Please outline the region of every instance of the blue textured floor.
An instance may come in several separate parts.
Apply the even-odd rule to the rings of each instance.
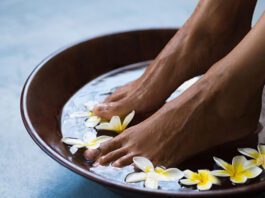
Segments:
[[[20,117],[19,106],[19,99],[22,86],[27,77],[36,65],[46,56],[63,46],[85,38],[107,33],[140,28],[159,27],[174,27],[182,25],[194,8],[196,0],[178,0],[143,0],[139,1],[125,0],[77,0],[73,1],[59,0],[0,0],[0,115],[0,194],[0,198],[13,197],[25,198],[34,197],[110,197],[115,198],[119,196],[97,184],[91,182],[72,172],[58,164],[41,151],[33,142],[25,130]],[[258,9],[255,15],[255,21],[265,6],[265,1],[260,0]]]

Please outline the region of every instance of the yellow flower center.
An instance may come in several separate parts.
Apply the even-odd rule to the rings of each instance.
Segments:
[[[150,166],[146,166],[145,171],[147,173],[151,171],[152,169],[152,167]]]
[[[204,173],[200,173],[198,174],[198,178],[201,184],[206,184],[209,180],[209,174],[205,172]]]
[[[123,126],[120,125],[117,129],[117,132],[122,132],[124,130]]]
[[[157,167],[155,170],[156,173],[160,174],[164,174],[165,170],[163,168]]]
[[[233,176],[237,174],[237,171],[234,166],[233,166],[229,164],[225,167],[227,168],[225,169],[230,176]]]
[[[257,157],[256,162],[258,166],[263,165],[265,164],[265,154],[260,154],[258,158]]]

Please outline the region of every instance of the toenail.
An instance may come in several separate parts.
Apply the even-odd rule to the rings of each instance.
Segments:
[[[94,107],[99,111],[102,111],[106,109],[108,105],[103,103],[99,104]]]
[[[119,167],[120,165],[120,163],[118,162],[114,162],[112,165],[115,167]]]
[[[105,157],[103,156],[101,157],[97,160],[99,163],[100,164],[104,164],[104,161]]]

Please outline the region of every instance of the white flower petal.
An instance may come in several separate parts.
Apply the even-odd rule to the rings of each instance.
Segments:
[[[244,173],[245,176],[250,179],[254,178],[258,176],[262,173],[262,169],[258,167],[254,167],[247,169]]]
[[[84,134],[83,137],[83,141],[86,143],[88,143],[96,139],[96,133],[92,133],[88,132]]]
[[[101,119],[100,117],[96,116],[92,116],[88,118],[85,123],[86,127],[91,128],[95,127],[96,126],[100,123]]]
[[[185,177],[188,178],[192,178],[195,173],[192,171],[190,170],[186,170],[183,172]]]
[[[92,112],[74,112],[69,115],[71,119],[72,118],[76,118],[89,117],[91,113]]]
[[[255,159],[256,158],[257,158],[259,154],[257,150],[250,148],[239,148],[238,151],[242,154]]]
[[[151,189],[157,189],[158,187],[159,180],[158,179],[157,174],[153,173],[149,173],[148,172],[147,177],[145,181],[145,187]]]
[[[140,169],[145,172],[150,172],[154,171],[154,167],[151,161],[148,159],[144,157],[134,157],[133,160],[134,164]]]
[[[98,130],[113,130],[110,124],[106,122],[102,122],[104,123],[100,123],[98,126],[94,127]]]
[[[127,176],[125,179],[125,182],[129,183],[133,183],[142,181],[146,180],[146,178],[147,174],[143,172],[139,172],[141,173],[131,173],[128,175]]]
[[[217,157],[213,157],[214,160],[217,164],[218,165],[224,169],[226,170],[229,169],[229,168],[231,165],[225,161]]]
[[[123,126],[123,130],[124,129],[127,127],[134,117],[135,113],[135,111],[132,111],[131,113],[126,116],[124,120],[122,126]]]
[[[211,173],[210,179],[211,177],[211,181],[213,184],[220,185],[221,183],[221,181],[215,176]]]
[[[164,181],[177,181],[183,177],[184,177],[184,173],[178,169],[176,168],[170,168],[166,170],[165,170],[163,174],[164,177],[161,179]]]
[[[123,130],[122,127],[121,120],[119,116],[113,116],[110,121],[109,123],[111,128],[112,128],[112,130],[118,131],[122,131]]]
[[[215,176],[224,177],[228,177],[231,175],[225,170],[213,170],[215,171],[211,171],[211,174]]]
[[[247,177],[241,174],[239,175],[238,173],[236,176],[230,177],[230,180],[234,183],[238,184],[242,184],[246,182],[247,181]]]
[[[84,144],[84,142],[79,139],[74,138],[64,137],[64,139],[63,137],[61,141],[65,143],[65,144],[72,145],[80,145],[80,146]]]
[[[265,154],[265,145],[259,144],[258,146],[258,150],[260,154]]]
[[[207,190],[211,189],[212,185],[212,183],[211,182],[208,182],[204,183],[198,183],[197,185],[197,189],[202,190],[200,191]]]
[[[252,160],[248,160],[244,162],[244,169],[250,169],[248,168],[259,166],[257,164],[257,160],[253,159]]]
[[[71,154],[75,154],[78,150],[78,147],[74,145],[72,146],[71,146],[69,150],[70,150]]]
[[[247,168],[250,164],[249,163],[247,159],[243,156],[242,155],[238,155],[238,156],[233,157],[232,162],[232,166],[233,166],[235,170],[241,169],[242,167],[242,166]]]
[[[189,179],[181,179],[180,182],[181,184],[188,185],[194,185],[198,183],[198,181],[196,181]]]
[[[97,137],[96,140],[99,144],[103,143],[103,142],[111,140],[113,137],[109,136],[102,135],[102,136]]]
[[[91,133],[97,134],[97,133],[96,129],[92,128],[93,127],[88,127],[86,130],[86,132]]]

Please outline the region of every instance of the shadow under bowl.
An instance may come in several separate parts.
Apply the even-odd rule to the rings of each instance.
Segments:
[[[175,192],[158,190],[154,191],[142,188],[139,188],[105,179],[89,171],[89,165],[79,158],[73,157],[66,146],[61,142],[60,121],[61,110],[65,104],[74,93],[91,80],[102,74],[123,66],[154,59],[165,45],[176,32],[176,29],[150,29],[146,30],[133,31],[108,35],[86,40],[65,48],[49,56],[36,67],[27,80],[24,86],[21,98],[21,112],[23,121],[28,132],[32,138],[40,148],[55,160],[64,166],[77,173],[87,178],[105,186],[117,192],[131,196],[170,197],[213,197],[242,195],[248,193],[256,193],[262,191],[265,187],[265,181],[239,187],[201,192],[196,191],[184,192]]]

